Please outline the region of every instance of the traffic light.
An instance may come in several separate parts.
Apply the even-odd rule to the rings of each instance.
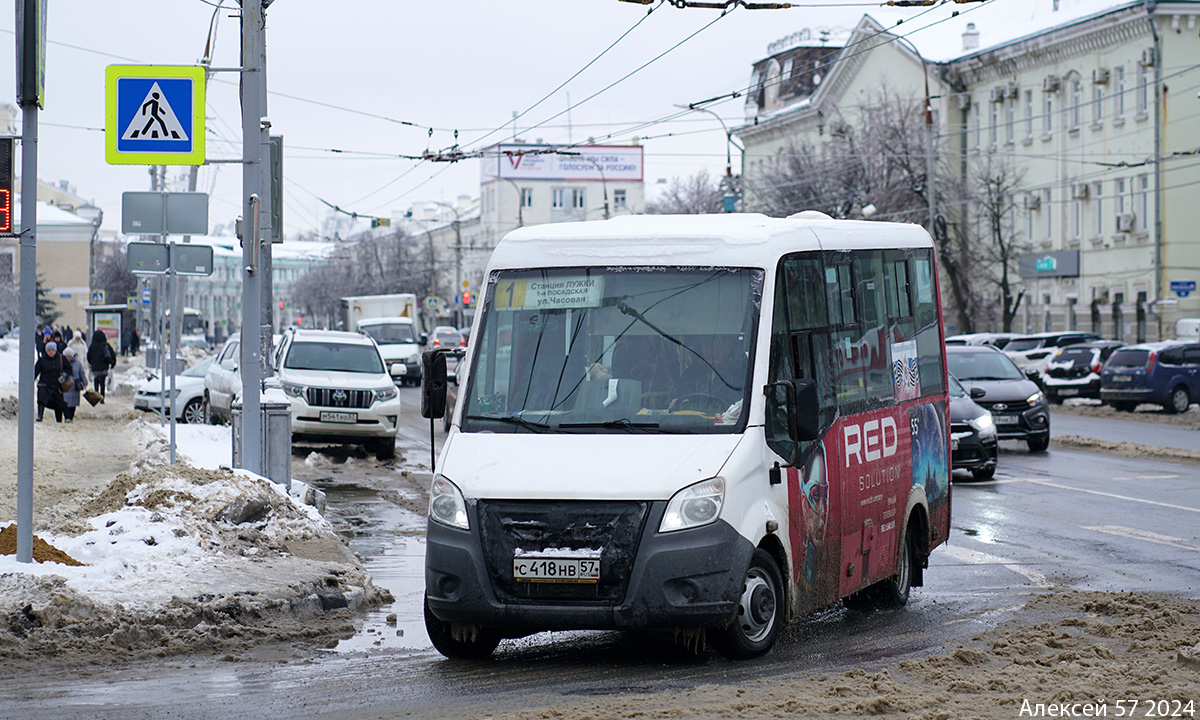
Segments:
[[[14,187],[14,138],[6,137],[0,139],[0,236],[14,236],[13,217]]]

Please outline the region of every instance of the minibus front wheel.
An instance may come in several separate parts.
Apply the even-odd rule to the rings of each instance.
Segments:
[[[769,651],[778,637],[784,618],[784,595],[781,574],[772,556],[761,547],[753,552],[744,580],[734,620],[726,627],[717,631],[713,637],[713,644],[717,651],[729,659],[738,660],[756,657]]]
[[[501,638],[497,631],[485,628],[452,624],[439,619],[431,613],[427,598],[424,604],[424,615],[427,632],[432,643],[439,652],[448,658],[472,660],[483,659],[491,655],[498,645]]]

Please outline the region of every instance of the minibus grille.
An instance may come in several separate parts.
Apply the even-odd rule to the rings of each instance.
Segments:
[[[648,509],[646,502],[604,501],[493,501],[478,502],[483,553],[493,588],[499,598],[506,601],[593,604],[617,604],[624,598]],[[600,549],[600,580],[596,583],[564,583],[518,582],[513,577],[513,561],[517,551],[544,551],[559,548],[574,550]]]

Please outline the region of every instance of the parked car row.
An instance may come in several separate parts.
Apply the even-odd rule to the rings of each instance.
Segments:
[[[1130,411],[1144,403],[1161,405],[1166,412],[1181,413],[1200,398],[1200,341],[1181,340],[1134,344],[1102,339],[1094,333],[1071,331],[1017,335],[1009,333],[980,333],[952,336],[946,339],[947,348],[991,346],[999,348],[1028,376],[1040,384],[1048,402],[1056,404],[1073,397],[1098,399],[1119,410]]]

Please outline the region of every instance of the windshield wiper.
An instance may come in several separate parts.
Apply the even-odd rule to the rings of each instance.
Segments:
[[[465,419],[472,420],[487,420],[494,421],[516,425],[527,428],[539,430],[547,430],[552,427],[548,424],[530,420],[514,415],[500,416],[478,415],[467,415]]]
[[[562,429],[577,428],[618,428],[628,430],[656,429],[659,428],[659,423],[653,422],[634,422],[627,419],[619,419],[601,422],[592,422],[560,423],[558,427]]]

